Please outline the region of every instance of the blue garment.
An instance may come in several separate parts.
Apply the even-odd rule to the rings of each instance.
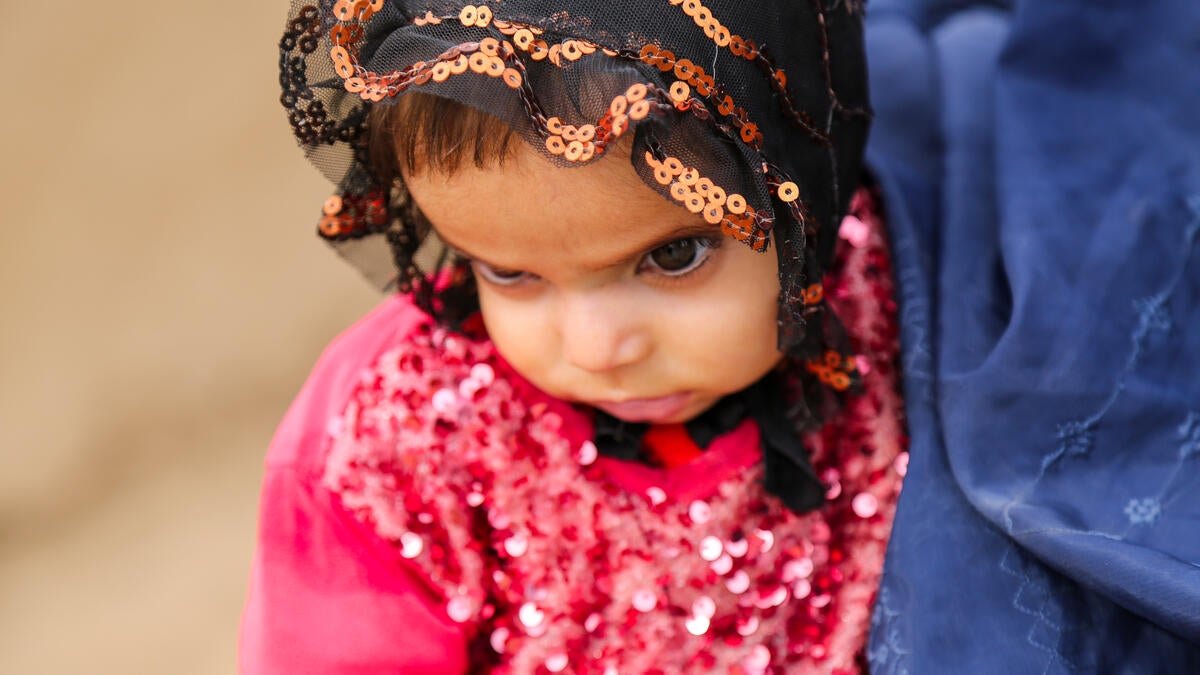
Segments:
[[[876,120],[867,159],[884,195],[901,290],[903,363],[911,438],[911,458],[876,607],[869,656],[874,674],[1200,673],[1200,0],[1017,0],[1006,2],[875,0],[866,28]]]

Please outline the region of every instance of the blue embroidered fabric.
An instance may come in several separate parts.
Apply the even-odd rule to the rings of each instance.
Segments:
[[[874,0],[866,31],[876,116],[867,158],[885,199],[901,294],[903,361],[911,438],[911,458],[875,612],[869,655],[873,673],[1200,673],[1200,3],[1195,0],[952,2],[948,0]]]

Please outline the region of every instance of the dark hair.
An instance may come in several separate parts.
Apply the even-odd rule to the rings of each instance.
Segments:
[[[483,168],[503,163],[510,153],[515,134],[509,126],[495,116],[451,99],[417,92],[402,96],[394,105],[374,105],[368,115],[370,167],[384,185],[401,179],[401,169],[411,173],[430,171],[449,174],[455,172],[469,159],[476,167]]]

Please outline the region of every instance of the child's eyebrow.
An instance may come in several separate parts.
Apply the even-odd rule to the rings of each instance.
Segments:
[[[640,258],[652,250],[671,242],[694,237],[720,237],[724,236],[718,227],[703,223],[688,223],[659,234],[643,243],[630,248],[628,253],[622,254],[612,261],[603,261],[587,267],[592,271],[600,271],[625,264],[636,258]],[[495,265],[484,258],[474,254],[465,248],[449,240],[439,231],[434,227],[440,240],[449,248],[473,260],[498,269],[505,269],[504,266]]]

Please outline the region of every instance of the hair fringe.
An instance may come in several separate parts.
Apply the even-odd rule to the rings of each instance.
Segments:
[[[404,173],[413,174],[427,171],[447,175],[455,173],[468,161],[477,168],[486,168],[504,163],[511,153],[515,132],[503,121],[490,114],[451,99],[413,91],[391,104],[373,106],[368,114],[368,140],[371,169],[384,185],[401,181]]]

